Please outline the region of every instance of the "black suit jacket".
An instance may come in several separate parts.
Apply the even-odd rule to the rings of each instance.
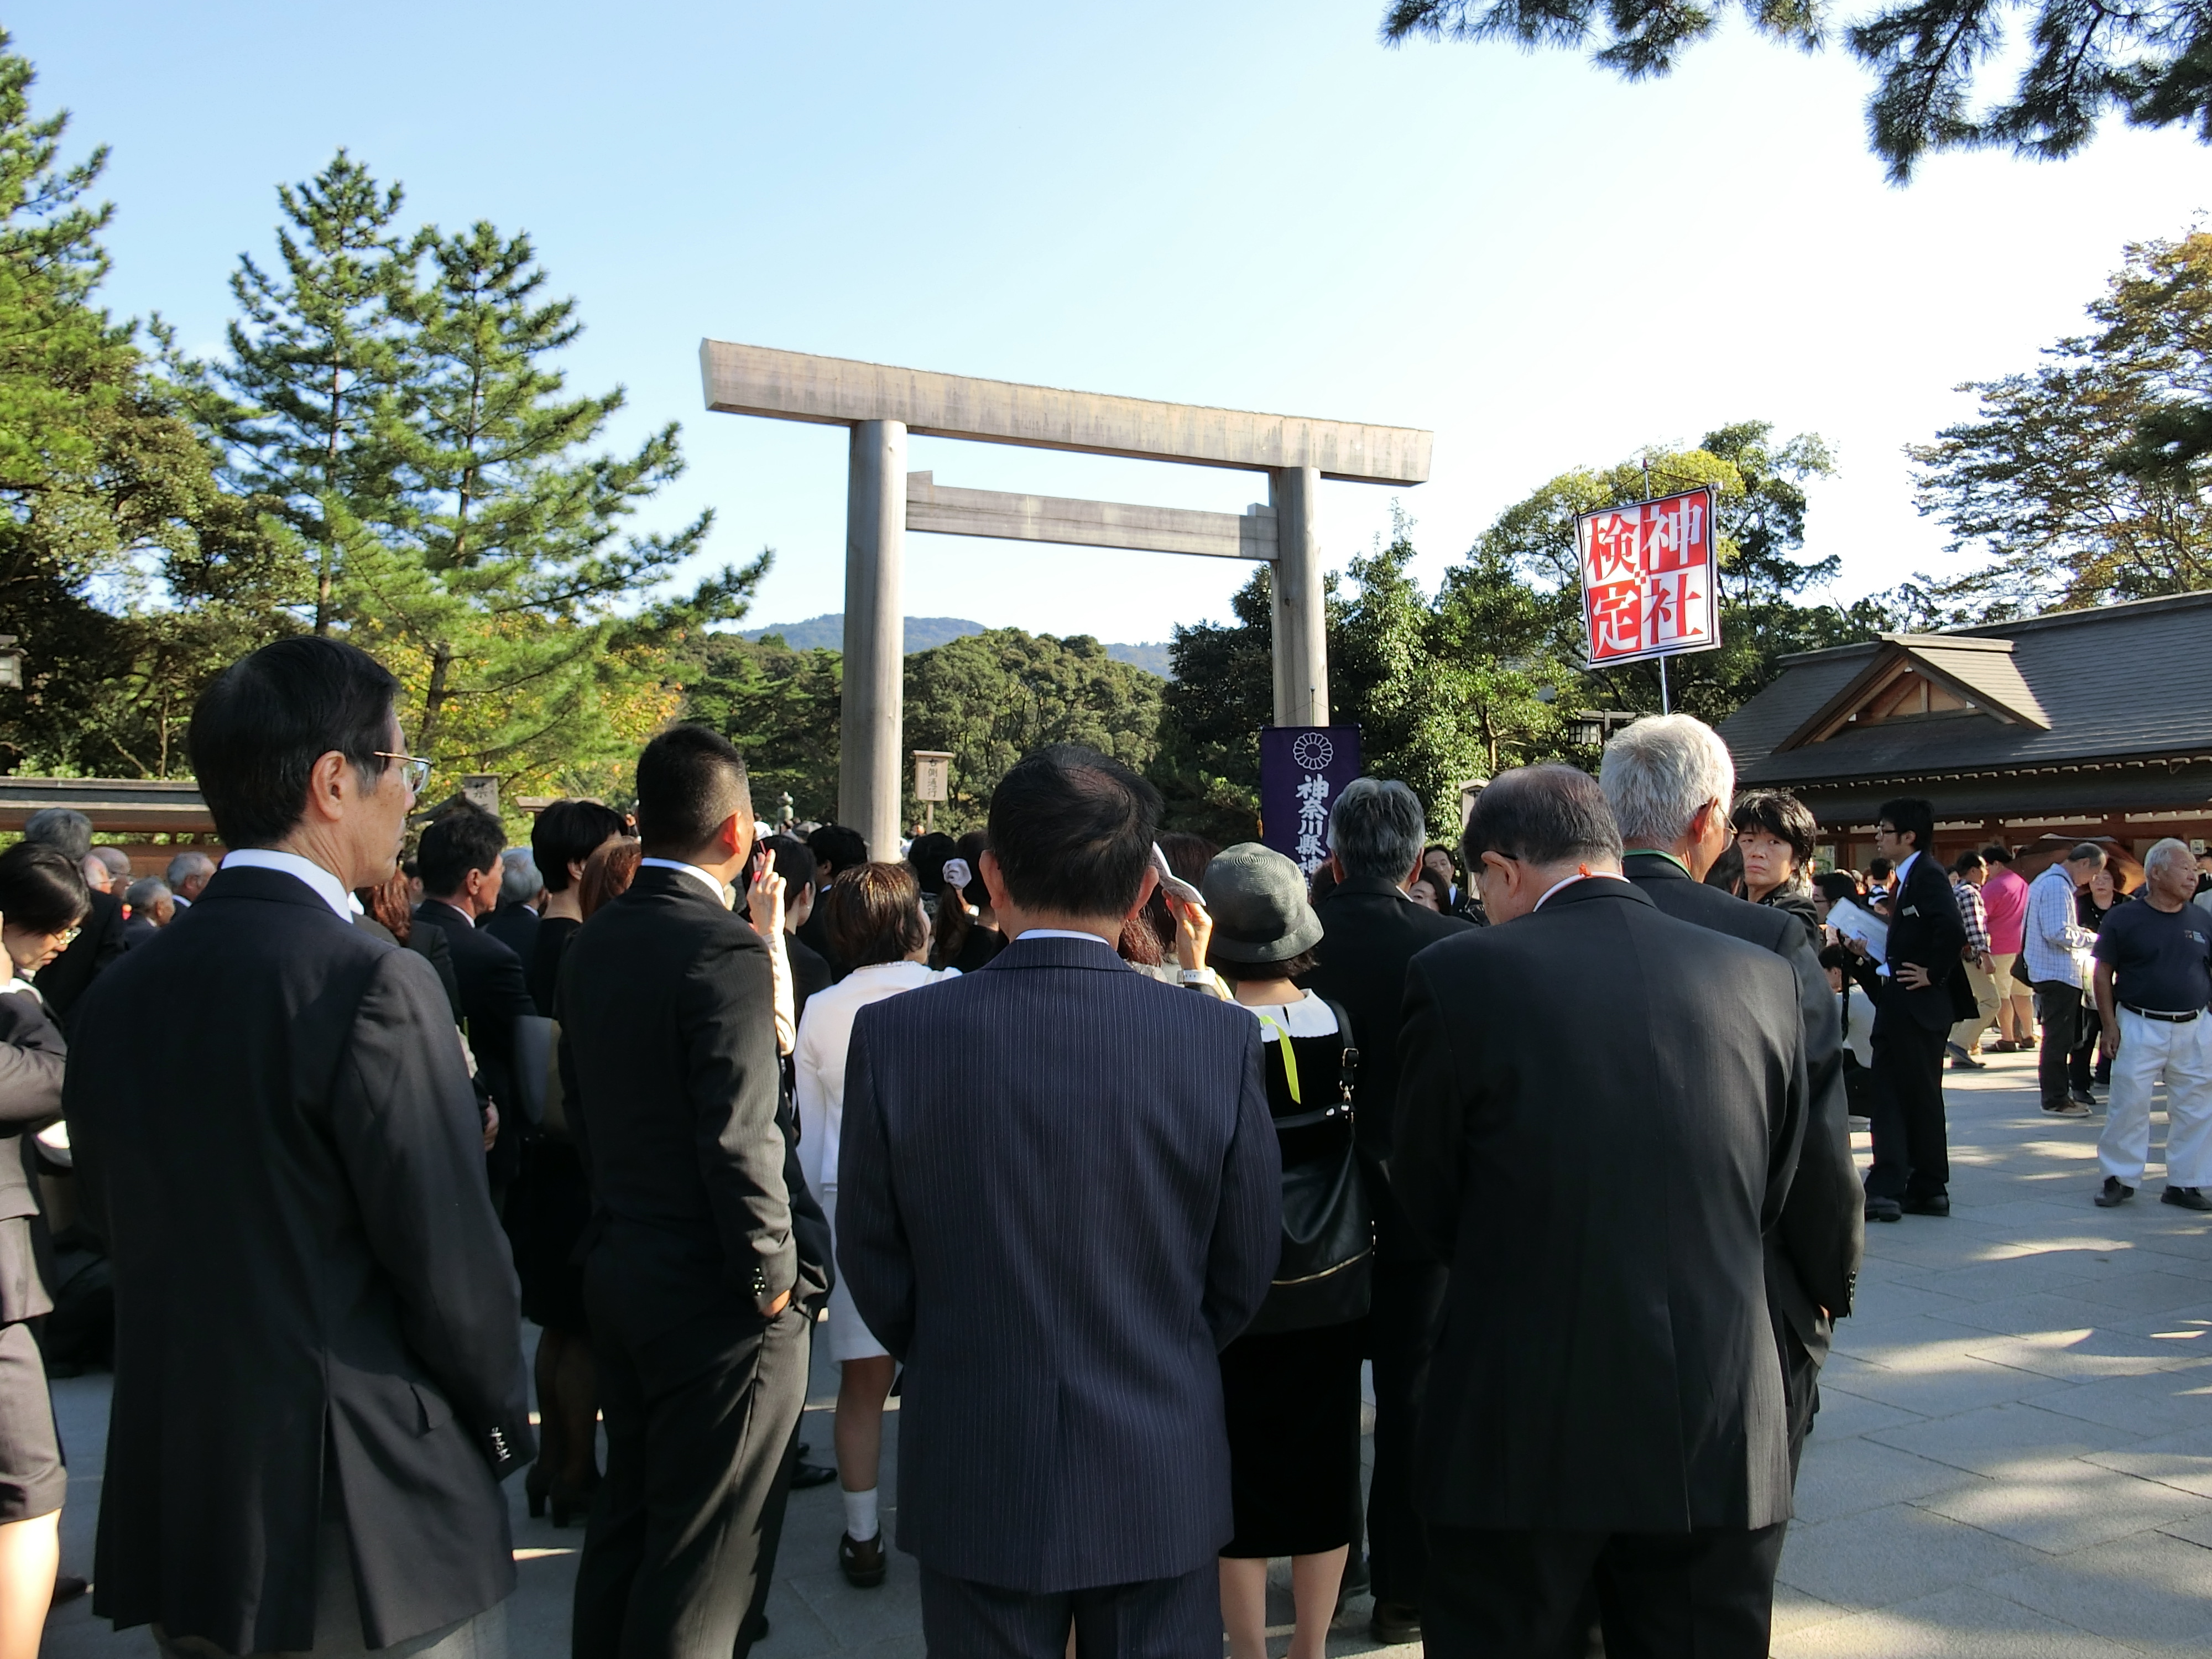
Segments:
[[[1832,1317],[1849,1316],[1863,1252],[1864,1196],[1850,1146],[1839,1006],[1797,913],[1790,907],[1753,904],[1692,879],[1680,865],[1659,854],[1634,854],[1623,860],[1624,872],[1661,911],[1759,946],[1787,960],[1796,979],[1808,1074],[1808,1115],[1798,1167],[1778,1222],[1765,1241],[1767,1291],[1770,1303],[1816,1360],[1827,1352]]]
[[[541,920],[537,911],[526,903],[502,904],[477,923],[478,928],[507,945],[523,963],[528,963],[533,955],[537,933]]]
[[[1261,1069],[1259,1024],[1249,1012],[1135,972],[1103,941],[1017,939],[981,971],[891,997],[860,1010],[850,1042],[838,1168],[837,1261],[867,1327],[908,1365],[901,1405],[898,1543],[934,1571],[1028,1593],[1179,1576],[1209,1564],[1232,1534],[1229,1454],[1218,1354],[1258,1310],[1280,1254],[1279,1156]]]
[[[39,990],[65,1031],[73,1024],[75,1006],[97,976],[128,949],[120,897],[95,890],[89,893],[90,908],[79,929],[78,936],[52,962],[38,972]]]
[[[11,1062],[0,1081],[0,1322],[14,1322],[52,1311],[51,1243],[46,1235],[33,1134],[59,1115],[67,1049],[59,1028],[36,994],[17,992],[0,995],[0,1050]]]
[[[521,1140],[527,1127],[514,1082],[514,1020],[538,1012],[526,986],[522,961],[512,949],[449,904],[430,898],[418,906],[414,915],[416,930],[430,926],[443,935],[449,950],[471,1049],[478,1064],[480,1079],[500,1112],[499,1134],[487,1161],[490,1180],[502,1183],[511,1181],[520,1168]]]
[[[276,870],[224,868],[177,922],[105,972],[82,1004],[64,1095],[87,1224],[106,1238],[115,1285],[116,1365],[96,1557],[94,1609],[120,1627],[160,1620],[173,1637],[200,1637],[232,1653],[308,1650],[314,1645],[316,1527],[328,1501],[343,1513],[369,1646],[383,1647],[478,1612],[510,1595],[516,1582],[500,1475],[532,1455],[516,1276],[483,1181],[478,1115],[445,999],[427,962],[343,921],[302,882]]]
[[[786,951],[793,985],[794,1004],[794,1029],[798,1019],[803,1017],[808,1001],[816,992],[828,988],[835,980],[828,961],[795,933],[787,933],[785,939]]]
[[[1315,971],[1304,981],[1308,988],[1345,1006],[1358,1052],[1356,1130],[1360,1151],[1372,1161],[1387,1161],[1392,1153],[1399,1069],[1398,1041],[1403,1011],[1406,969],[1414,955],[1428,945],[1468,933],[1474,924],[1423,908],[1388,880],[1352,876],[1335,886],[1313,907],[1324,928]]]
[[[622,1339],[640,1344],[699,1314],[740,1306],[761,1315],[787,1290],[802,1301],[823,1288],[803,1282],[787,1174],[787,1139],[777,1120],[781,1070],[774,1032],[772,974],[767,947],[749,925],[684,872],[647,866],[629,890],[586,922],[566,951],[556,998],[563,1097],[590,1174],[594,1206],[586,1272],[611,1279],[627,1312]]]
[[[1628,882],[1592,878],[1561,889],[1534,914],[1430,947],[1408,969],[1395,1184],[1412,1219],[1453,1268],[1422,1415],[1416,1505],[1431,1522],[1468,1528],[1653,1531],[1764,1527],[1789,1516],[1790,1492],[1783,1376],[1765,1297],[1762,1237],[1778,1218],[1798,1159],[1807,1087],[1798,988],[1789,967],[1771,952],[1667,916]]]
[[[1890,971],[1877,1004],[1876,1029],[1900,1016],[1929,1030],[1947,1029],[1973,1012],[1976,1006],[1960,955],[1967,940],[1955,895],[1943,866],[1929,855],[1915,857],[1900,890],[1893,892],[1885,957]],[[1911,989],[1895,981],[1898,966],[1909,962],[1927,969],[1931,982],[1926,988]]]

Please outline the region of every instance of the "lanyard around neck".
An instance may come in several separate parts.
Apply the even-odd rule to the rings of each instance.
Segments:
[[[1253,1012],[1261,1023],[1277,1031],[1284,1062],[1287,1085],[1293,1103],[1302,1105],[1303,1100],[1294,1046],[1288,1028],[1263,1009],[1255,1007]]]

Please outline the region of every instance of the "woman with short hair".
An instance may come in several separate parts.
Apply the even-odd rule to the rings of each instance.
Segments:
[[[1742,861],[1742,896],[1753,902],[1784,910],[1799,918],[1816,949],[1820,944],[1821,922],[1813,902],[1809,877],[1818,827],[1810,811],[1794,795],[1784,791],[1753,791],[1741,797],[1729,819]]]
[[[29,1322],[53,1310],[33,1135],[59,1117],[66,1051],[60,1029],[31,981],[70,943],[91,905],[82,870],[64,854],[42,843],[20,842],[0,855],[0,943],[4,943],[9,976],[0,987],[0,1045],[9,1049],[0,1085],[0,1659],[34,1659],[59,1567],[58,1520],[67,1486],[43,1359]]]
[[[957,975],[957,969],[930,969],[931,931],[916,874],[906,863],[871,862],[839,872],[820,899],[824,927],[837,959],[848,966],[845,978],[811,996],[799,1024],[795,1051],[794,1103],[799,1124],[799,1155],[803,1172],[835,1234],[838,1156],[848,1055],[854,1022],[863,1006]],[[830,1357],[842,1369],[833,1435],[847,1523],[837,1550],[839,1566],[848,1582],[861,1589],[881,1585],[887,1571],[876,1503],[884,1409],[895,1372],[894,1360],[863,1322],[840,1270],[830,1298],[825,1334]]]

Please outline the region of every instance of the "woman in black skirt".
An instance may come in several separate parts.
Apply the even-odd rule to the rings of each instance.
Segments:
[[[1235,1534],[1219,1559],[1221,1605],[1232,1659],[1266,1659],[1266,1582],[1269,1558],[1291,1557],[1296,1627],[1288,1659],[1322,1659],[1358,1509],[1360,1384],[1365,1296],[1363,1268],[1357,1304],[1294,1312],[1279,1282],[1249,1330],[1220,1354],[1231,1471]],[[1304,877],[1288,858],[1255,843],[1228,848],[1209,863],[1200,886],[1213,922],[1208,961],[1260,1024],[1271,1112],[1278,1121],[1313,1118],[1345,1102],[1346,1035],[1336,1007],[1292,982],[1311,969],[1322,928],[1306,899]],[[1352,1116],[1348,1109],[1278,1133],[1285,1173],[1351,1156]]]
[[[58,1519],[67,1486],[43,1361],[29,1322],[52,1310],[49,1258],[32,1137],[59,1115],[65,1048],[59,1030],[30,979],[66,947],[90,906],[88,890],[76,864],[53,848],[24,842],[0,854],[0,939],[4,944],[9,976],[0,986],[0,1659],[34,1659],[58,1566]]]
[[[586,1511],[600,1476],[596,1460],[597,1389],[576,1246],[591,1217],[590,1187],[577,1149],[570,1137],[549,1127],[526,1141],[520,1173],[510,1189],[502,1218],[513,1249],[525,1318],[541,1327],[533,1369],[539,1404],[540,1447],[524,1484],[530,1512],[535,1517],[550,1507],[552,1525],[562,1528]],[[532,854],[549,896],[526,967],[526,984],[541,1015],[550,1018],[564,951],[584,924],[584,872],[599,848],[623,841],[629,829],[623,817],[596,800],[570,799],[553,801],[538,813],[532,831]]]

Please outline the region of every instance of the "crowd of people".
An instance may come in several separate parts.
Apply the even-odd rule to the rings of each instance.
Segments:
[[[2002,846],[1936,863],[1929,803],[1886,803],[1869,871],[1817,870],[1814,818],[1787,793],[1737,791],[1726,745],[1688,716],[1642,719],[1612,737],[1598,773],[1530,766],[1492,781],[1449,847],[1404,783],[1361,778],[1338,796],[1316,873],[1266,848],[1163,832],[1158,794],[1116,762],[1068,745],[1024,757],[994,793],[986,830],[877,851],[843,825],[775,834],[756,822],[742,755],[704,726],[672,726],[639,757],[634,813],[566,799],[538,812],[527,849],[461,802],[413,828],[428,768],[404,753],[391,676],[351,647],[307,638],[264,647],[221,676],[193,712],[190,751],[225,847],[142,880],[73,813],[45,814],[0,860],[10,981],[0,994],[0,1659],[29,1659],[56,1580],[64,1475],[37,1331],[55,1306],[40,1174],[65,1171],[112,1285],[114,1389],[93,1603],[119,1627],[147,1624],[162,1654],[501,1655],[515,1575],[501,1480],[520,1469],[532,1514],[585,1526],[570,1635],[576,1659],[742,1654],[760,1639],[790,1491],[838,1485],[841,1572],[862,1589],[886,1582],[883,1418],[899,1395],[897,1546],[917,1559],[927,1639],[941,1654],[1267,1656],[1268,1561],[1290,1559],[1297,1659],[1318,1659],[1344,1595],[1371,1590],[1373,1636],[1455,1655],[1765,1655],[1774,1575],[1834,1322],[1851,1313],[1865,1223],[1948,1213],[1943,1072],[2038,1043],[2045,1109],[2080,1115],[2110,1079],[2097,1204],[2124,1203],[2143,1180],[2154,1085],[2167,1090],[2166,1202],[2212,1210],[2212,884],[2183,842],[2150,848],[2136,884],[2094,842],[2022,881]],[[815,1343],[841,1376],[825,1463],[799,1436]],[[1361,1366],[1371,1366],[1373,1462],[1363,1491]],[[1850,1120],[1869,1121],[1872,1169],[1855,1165]]]

